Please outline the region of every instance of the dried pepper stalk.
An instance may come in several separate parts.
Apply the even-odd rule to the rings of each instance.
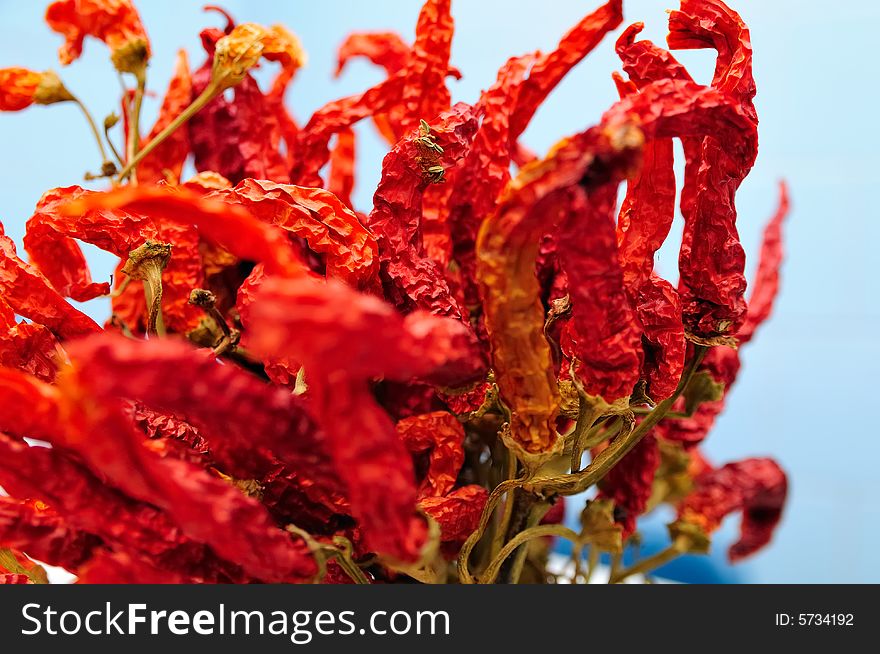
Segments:
[[[138,167],[138,179],[141,184],[164,180],[176,183],[180,181],[181,170],[190,151],[188,131],[181,129],[176,131],[150,154],[141,161]],[[186,52],[182,49],[178,54],[173,75],[159,112],[159,116],[146,139],[147,143],[158,136],[191,103],[192,93],[192,82]]]
[[[629,537],[635,530],[637,517],[643,513],[652,494],[654,478],[661,461],[659,448],[655,437],[647,436],[600,482],[599,498],[613,500],[615,521],[623,526],[623,538]]]
[[[28,221],[24,244],[32,262],[47,276],[58,291],[81,302],[109,293],[109,284],[92,282],[81,249],[74,239],[85,241],[117,256],[124,262],[148,241],[170,245],[171,251],[161,278],[163,316],[169,328],[176,331],[185,331],[198,323],[199,313],[187,304],[190,290],[203,285],[198,233],[188,225],[130,211],[109,210],[99,207],[72,212],[69,207],[71,203],[98,203],[101,195],[75,186],[48,191],[38,203],[34,214]],[[146,330],[146,318],[120,308],[119,304],[125,305],[133,295],[137,305],[143,305],[141,283],[124,288],[119,286],[114,302],[116,313],[124,317],[132,329],[137,329],[140,322]],[[127,274],[133,270],[122,267],[119,272]],[[140,281],[142,275],[134,274],[129,276]]]

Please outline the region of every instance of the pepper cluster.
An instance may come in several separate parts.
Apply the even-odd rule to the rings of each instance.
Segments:
[[[0,69],[0,110],[19,111],[34,103],[77,102],[84,110],[100,147],[103,191],[71,186],[46,191],[26,225],[25,260],[0,232],[0,509],[0,582],[44,583],[39,561],[69,569],[82,582],[237,582],[412,583],[554,581],[546,566],[551,536],[574,542],[576,582],[582,579],[580,552],[618,554],[635,531],[637,517],[663,502],[679,507],[671,532],[676,553],[702,551],[725,514],[743,510],[743,538],[730,552],[737,559],[768,543],[785,501],[786,475],[770,460],[750,460],[714,469],[698,452],[739,369],[739,349],[769,315],[777,292],[787,194],[767,229],[750,302],[746,303],[745,257],[737,235],[735,194],[758,154],[749,32],[738,15],[719,0],[685,0],[670,15],[670,49],[711,48],[718,52],[715,74],[709,85],[697,84],[669,52],[637,37],[641,24],[626,29],[615,44],[627,77],[613,75],[621,98],[594,125],[561,141],[543,158],[531,153],[519,140],[547,95],[623,21],[621,0],[610,0],[576,24],[551,51],[511,57],[476,102],[453,104],[446,80],[462,76],[450,61],[454,24],[449,0],[425,0],[411,45],[392,32],[351,34],[339,48],[337,75],[355,58],[364,57],[386,71],[387,79],[360,94],[330,102],[300,124],[283,102],[306,56],[296,36],[282,26],[239,24],[217,7],[227,25],[202,31],[205,62],[193,71],[181,51],[155,125],[142,137],[140,118],[151,48],[138,13],[129,0],[59,0],[48,7],[46,22],[66,39],[59,58],[66,66],[79,56],[87,38],[103,41],[125,83],[119,148],[113,140],[119,116],[107,116],[103,133],[54,72]],[[354,206],[356,124],[369,118],[389,145],[371,209]],[[680,199],[684,226],[677,286],[658,276],[654,256],[669,234],[675,212],[674,138],[682,140],[686,159]],[[79,241],[119,257],[112,282],[93,280]],[[563,527],[563,498],[596,487],[599,495],[583,508],[579,530]],[[113,316],[101,327],[72,304],[110,296]],[[266,91],[251,72],[266,60],[279,68]]]

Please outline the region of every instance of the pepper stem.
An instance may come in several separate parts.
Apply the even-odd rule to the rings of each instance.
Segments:
[[[689,548],[689,541],[685,536],[680,536],[674,540],[670,546],[654,554],[639,561],[627,568],[614,572],[609,580],[609,584],[617,584],[634,575],[639,574],[644,574],[662,566],[681,555],[687,552]]]
[[[136,159],[140,146],[140,117],[146,84],[146,79],[145,68],[141,67],[135,72],[136,80],[136,87],[134,97],[133,106],[129,114],[129,127],[127,143],[126,161],[129,162],[125,169],[130,169],[130,174],[136,184],[136,163],[133,167],[131,162]]]
[[[133,156],[119,174],[116,182],[121,182],[130,176],[140,162],[173,133],[190,119],[221,92],[221,87],[212,81],[200,95],[155,137]]]
[[[73,102],[78,106],[89,126],[99,150],[102,161],[102,167],[106,168],[106,164],[111,163],[108,158],[106,150],[99,131],[95,122],[91,114],[85,104],[77,97],[73,95]]]
[[[582,539],[576,532],[562,525],[537,525],[520,532],[504,545],[497,557],[489,565],[480,577],[481,583],[489,584],[494,583],[500,571],[502,566],[509,557],[523,545],[536,538],[551,536],[557,536],[565,538],[577,544]]]
[[[584,491],[599,481],[628,453],[665,417],[689,383],[709,348],[697,344],[694,348],[694,354],[674,393],[668,398],[659,403],[642,421],[635,429],[619,437],[596,457],[585,470],[579,473],[541,479],[532,484],[524,484],[525,489],[543,495],[550,493],[575,494]]]
[[[162,286],[162,272],[171,258],[171,245],[148,240],[141,246],[130,252],[128,260],[122,270],[128,277],[142,281],[149,313],[147,329],[148,333],[162,337],[166,334],[162,313],[161,304],[163,291]]]

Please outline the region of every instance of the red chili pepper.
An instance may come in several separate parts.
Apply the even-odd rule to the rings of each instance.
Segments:
[[[59,366],[64,359],[64,351],[54,334],[47,328],[42,325],[24,322],[4,329],[0,326],[0,365],[25,371],[44,381],[53,381]]]
[[[213,99],[192,118],[187,126],[197,171],[216,171],[234,183],[246,178],[271,179],[280,182],[288,182],[288,163],[279,150],[283,135],[289,132],[282,104],[284,90],[298,67],[300,62],[286,52],[284,58],[289,67],[282,70],[270,94],[265,96],[251,75],[246,73],[243,80],[230,90],[231,100],[224,94]],[[204,30],[201,35],[207,58],[205,64],[192,75],[192,100],[196,99],[212,81],[215,47],[218,40],[231,33],[234,25],[230,24],[225,32],[216,29]],[[269,59],[265,45],[261,42],[261,53]],[[293,144],[288,142],[286,147],[291,148]]]
[[[364,57],[374,64],[385,69],[389,76],[394,75],[406,66],[411,50],[410,46],[395,32],[358,32],[349,34],[337,50],[337,64],[335,76],[339,77],[350,60],[360,57]]]
[[[190,584],[202,581],[182,571],[170,571],[156,566],[146,557],[128,552],[109,552],[105,550],[99,550],[94,557],[85,564],[79,571],[77,584]]]
[[[338,278],[360,289],[374,289],[378,283],[378,248],[375,237],[361,222],[357,215],[330,192],[320,189],[281,184],[259,180],[247,179],[231,189],[217,191],[208,195],[207,199],[221,199],[234,206],[246,208],[253,216],[266,223],[278,226],[298,237],[305,239],[310,249],[323,256],[327,276]]]
[[[730,157],[728,144],[713,134],[704,139],[700,156],[689,161],[690,173],[686,172],[686,185],[692,190],[682,195],[685,224],[680,255],[681,287],[686,327],[698,338],[707,338],[736,334],[745,318],[745,257],[736,228],[735,192],[752,167],[757,151],[757,138],[748,139],[748,157]],[[752,123],[751,131],[756,132],[757,118],[753,102],[755,86],[751,70],[752,54],[749,33],[739,16],[718,0],[683,0],[680,11],[671,11],[668,41],[671,48],[687,49],[713,47],[719,51],[712,86],[731,98]]]
[[[0,231],[0,288],[4,302],[18,314],[46,327],[62,340],[100,331],[99,326],[90,318],[70,305],[65,299],[54,290],[47,279],[31,265],[23,261],[17,256],[14,243]]]
[[[411,453],[416,456],[428,454],[428,467],[419,487],[419,494],[423,497],[446,495],[454,486],[460,469],[464,461],[463,443],[464,439],[464,430],[460,422],[452,414],[443,411],[413,416],[399,421],[396,426],[397,432]]]
[[[454,27],[454,22],[451,13],[451,0],[425,0],[417,21],[415,39],[403,73],[405,81],[397,103],[388,111],[388,121],[397,139],[418,127],[420,119],[433,120],[451,107],[450,93],[446,86]]]
[[[727,550],[730,561],[737,561],[756,552],[769,543],[781,517],[787,494],[787,479],[783,470],[771,459],[748,459],[736,463],[730,463],[720,468],[706,472],[696,478],[696,489],[682,501],[678,511],[680,520],[697,525],[707,533],[711,533],[719,527],[723,518],[736,511],[743,511],[740,539]]]
[[[160,510],[148,504],[134,501],[103,483],[59,449],[30,448],[0,435],[0,450],[3,454],[0,470],[3,486],[16,495],[37,498],[52,507],[52,511],[34,514],[33,521],[49,523],[45,526],[67,532],[57,545],[43,541],[45,547],[68,548],[73,550],[69,556],[71,566],[78,568],[99,545],[108,545],[117,549],[140,552],[154,558],[158,564],[171,570],[187,571],[194,576],[207,579],[246,579],[236,565],[219,559],[210,549],[190,539]]]
[[[336,282],[328,281],[326,286],[304,278],[297,280],[266,279],[251,309],[252,346],[256,352],[288,356],[304,364],[311,409],[325,432],[336,469],[348,471],[344,478],[353,511],[372,549],[408,560],[416,558],[424,537],[424,527],[415,516],[416,489],[411,460],[387,414],[378,406],[368,390],[367,381],[377,376],[404,381],[419,376],[441,384],[465,383],[483,372],[466,327],[457,321],[414,313],[405,319],[379,299],[358,293]],[[348,436],[354,431],[363,435],[355,441]]]
[[[386,292],[403,309],[420,308],[436,314],[462,318],[462,310],[450,291],[444,275],[435,262],[425,256],[421,235],[422,195],[430,183],[443,183],[446,169],[451,168],[466,155],[477,128],[478,115],[473,107],[460,103],[451,111],[440,116],[437,121],[410,134],[396,145],[384,160],[381,180],[374,196],[374,208],[369,217],[369,227],[377,236],[382,269],[391,286]]]
[[[439,523],[444,554],[449,558],[454,558],[463,543],[477,527],[484,507],[488,498],[488,492],[483,487],[476,485],[468,485],[454,490],[445,496],[422,498],[419,502],[419,508],[433,519]]]
[[[782,249],[781,228],[790,210],[787,187],[784,182],[780,184],[779,206],[765,228],[761,251],[750,299],[749,312],[738,336],[741,344],[749,343],[757,328],[770,316],[779,287],[779,274],[782,261]],[[691,448],[702,442],[714,426],[715,420],[725,406],[725,398],[701,403],[691,417],[661,422],[656,428],[658,435],[668,440],[680,442]],[[736,380],[741,365],[739,350],[724,346],[717,346],[710,349],[701,365],[701,370],[707,372],[715,381],[724,384],[725,394]],[[675,406],[676,411],[684,410],[684,400],[680,399]]]
[[[355,184],[356,150],[356,133],[350,128],[341,130],[337,135],[335,146],[332,151],[330,159],[330,170],[327,183],[328,190],[335,195],[349,208],[353,208],[352,195]]]
[[[59,49],[59,60],[66,66],[81,56],[85,37],[90,36],[105,42],[111,51],[111,57],[117,69],[123,72],[133,72],[140,66],[145,66],[150,54],[150,46],[138,13],[130,0],[57,0],[47,7],[45,18],[49,28],[65,36],[65,44]]]
[[[330,158],[329,144],[334,134],[350,127],[365,118],[386,113],[400,98],[406,79],[405,72],[401,72],[360,94],[329,103],[314,113],[308,122],[300,131],[296,147],[296,160],[290,172],[290,181],[305,186],[319,187],[323,186],[319,172]]]
[[[588,395],[601,398],[609,405],[629,396],[639,379],[641,347],[641,328],[636,319],[625,290],[623,276],[619,263],[615,226],[616,184],[608,184],[589,194],[577,193],[573,197],[557,243],[557,250],[567,276],[572,307],[572,317],[563,329],[563,350],[574,362],[574,371],[580,379]]]
[[[85,562],[91,558],[94,551],[102,542],[95,536],[70,528],[56,512],[43,503],[32,500],[20,500],[5,496],[0,499],[0,545],[20,551],[26,551],[34,558],[54,566],[58,566],[74,572]]]
[[[510,140],[513,147],[519,137],[525,130],[540,105],[570,70],[586,57],[601,41],[610,32],[618,27],[622,20],[622,0],[610,0],[592,13],[586,16],[561,39],[556,49],[538,59],[533,66],[516,103],[516,110],[510,121]]]
[[[203,238],[223,247],[241,259],[264,263],[268,272],[272,274],[303,274],[304,267],[283,234],[275,228],[265,225],[244,208],[213,199],[204,198],[189,191],[180,190],[172,191],[162,187],[123,187],[109,192],[91,194],[68,203],[64,209],[66,215],[76,215],[91,210],[104,210],[137,214],[172,223],[195,226]]]

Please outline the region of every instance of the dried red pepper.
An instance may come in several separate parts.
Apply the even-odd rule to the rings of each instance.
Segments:
[[[483,487],[476,485],[469,485],[458,488],[443,496],[431,497],[424,497],[419,502],[419,508],[439,524],[441,532],[441,543],[447,556],[454,556],[465,540],[477,527],[482,512],[488,498],[488,492]]]
[[[198,428],[213,456],[234,477],[246,479],[265,472],[267,465],[274,465],[274,456],[291,464],[295,469],[310,470],[313,484],[331,489],[339,485],[334,473],[330,472],[323,451],[324,436],[309,418],[302,400],[285,390],[268,386],[236,367],[219,364],[208,352],[196,350],[185,343],[155,341],[139,342],[105,335],[96,339],[75,343],[71,352],[81,375],[101,378],[91,383],[91,389],[99,394],[134,399],[152,408],[181,416]],[[174,370],[187,370],[188,377],[175,374]]]
[[[22,110],[34,103],[36,94],[43,78],[42,73],[23,68],[15,67],[0,69],[0,111],[17,111]]]
[[[362,93],[329,103],[315,112],[307,123],[300,131],[296,147],[296,160],[290,174],[291,181],[299,185],[317,187],[323,186],[319,172],[329,159],[330,155],[329,144],[334,134],[348,128],[367,117],[387,112],[399,98],[405,82],[405,73],[399,73]]]
[[[442,115],[432,124],[421,127],[398,143],[384,159],[381,180],[374,196],[374,208],[369,217],[369,226],[378,238],[382,271],[392,286],[390,292],[400,307],[425,309],[437,314],[462,318],[462,310],[452,295],[443,274],[434,261],[424,256],[420,228],[422,209],[422,195],[430,183],[443,183],[446,169],[453,167],[467,152],[477,127],[477,113],[473,107],[460,103],[449,112]]]
[[[749,342],[757,329],[771,314],[779,290],[780,270],[783,258],[782,226],[790,211],[788,185],[783,181],[779,185],[779,195],[778,206],[775,213],[764,229],[757,269],[751,283],[752,287],[748,303],[748,311],[745,322],[737,335],[740,345]]]
[[[171,571],[154,566],[147,558],[128,552],[109,552],[105,550],[99,550],[79,571],[77,583],[84,584],[173,584],[196,583],[200,580],[180,571]]]
[[[429,454],[428,467],[419,488],[419,494],[425,497],[446,495],[454,486],[464,459],[463,443],[464,439],[464,429],[456,417],[450,413],[441,411],[409,417],[398,421],[396,428],[400,437],[413,455]]]
[[[451,107],[451,97],[445,81],[449,71],[454,22],[451,13],[451,0],[425,0],[417,21],[415,39],[404,71],[405,81],[399,97],[399,101],[388,113],[388,122],[398,140],[418,126],[421,119],[432,121]]]
[[[787,495],[787,479],[783,470],[773,460],[756,458],[728,464],[720,468],[708,471],[697,477],[695,490],[683,500],[678,510],[679,520],[700,527],[705,533],[711,533],[719,527],[723,518],[736,511],[743,511],[740,539],[729,548],[728,555],[731,561],[737,561],[754,553],[769,543],[782,515],[782,511]]]
[[[53,382],[58,368],[65,357],[63,349],[52,331],[42,325],[23,322],[6,328],[0,327],[0,366],[21,369],[45,381]]]
[[[202,31],[202,41],[208,57],[205,63],[193,76],[192,99],[196,99],[209,85],[217,83],[218,70],[225,70],[222,60],[230,59],[230,71],[241,69],[243,73],[233,81],[232,100],[221,94],[212,100],[190,121],[188,128],[197,170],[217,172],[235,182],[250,177],[287,182],[287,162],[280,152],[281,139],[292,132],[282,104],[284,91],[305,58],[297,38],[279,25],[268,29],[248,22],[233,28],[231,21],[224,32],[214,29]],[[254,79],[245,71],[262,57],[281,63],[282,68],[268,95],[262,92]],[[245,65],[239,61],[243,52],[254,60]],[[218,43],[222,54],[217,54]],[[289,150],[293,143],[287,142]]]
[[[57,0],[48,6],[45,18],[49,27],[65,37],[65,44],[59,49],[59,58],[62,64],[68,65],[82,54],[83,42],[87,35],[105,42],[111,51],[111,58],[118,71],[133,72],[144,67],[150,55],[150,46],[138,13],[130,0]]]
[[[484,114],[470,150],[456,172],[448,205],[447,229],[452,243],[452,256],[461,268],[464,299],[469,307],[479,302],[475,282],[475,247],[477,231],[482,220],[491,214],[498,196],[510,178],[510,118],[514,111],[526,76],[535,59],[534,55],[510,58],[499,71],[495,84],[482,94],[478,106]]]
[[[700,156],[688,162],[690,173],[686,172],[686,184],[691,190],[682,193],[682,208],[685,224],[679,261],[681,276],[680,283],[686,327],[698,338],[735,335],[745,318],[745,257],[736,228],[735,192],[752,167],[757,151],[757,139],[748,139],[750,150],[747,157],[731,157],[725,142],[713,134],[704,139]],[[680,11],[671,11],[668,41],[671,48],[685,49],[714,47],[719,53],[712,86],[731,98],[751,121],[751,131],[756,132],[757,118],[753,103],[755,87],[752,71],[752,54],[749,33],[739,16],[718,0],[699,1],[683,0]]]
[[[465,382],[480,373],[479,358],[468,346],[467,327],[455,321],[415,313],[404,319],[387,304],[329,280],[325,286],[308,279],[283,280],[275,278],[264,281],[251,310],[252,347],[258,352],[288,356],[304,364],[311,408],[328,437],[328,443],[337,469],[348,471],[345,478],[354,516],[359,522],[372,549],[407,561],[416,558],[425,535],[424,526],[415,516],[416,488],[411,460],[392,423],[371,396],[366,381],[377,376],[404,381],[420,375],[440,383]],[[353,441],[348,434],[358,432],[362,437]]]
[[[350,127],[342,130],[337,134],[336,141],[330,157],[330,170],[327,182],[327,189],[339,198],[348,208],[353,208],[352,195],[355,183],[356,139],[355,133]]]
[[[540,105],[570,70],[586,57],[601,41],[605,35],[619,26],[622,20],[622,0],[610,0],[592,13],[586,16],[573,28],[563,36],[555,50],[539,58],[532,68],[517,101],[515,113],[510,117],[510,131],[509,138],[513,148],[519,136],[524,132]]]
[[[67,458],[60,449],[28,448],[24,443],[15,443],[0,435],[0,450],[3,454],[0,470],[3,485],[16,495],[37,498],[48,503],[54,510],[31,511],[33,528],[51,529],[50,534],[57,534],[58,544],[53,544],[51,539],[34,539],[34,546],[57,548],[68,561],[66,567],[76,570],[99,545],[106,544],[118,549],[142,553],[151,557],[159,566],[169,570],[185,571],[198,578],[220,580],[246,580],[235,564],[222,561],[208,548],[187,538],[165,513],[148,504],[136,502],[104,484],[75,462]],[[64,549],[73,550],[65,555]]]
[[[364,57],[374,64],[383,67],[390,77],[406,66],[411,49],[396,32],[359,32],[348,35],[337,51],[337,64],[335,76],[339,77],[349,61],[354,58]]]
[[[70,528],[54,510],[41,502],[32,500],[21,500],[4,496],[0,500],[0,546],[26,552],[32,557],[50,565],[62,567],[75,572],[83,563],[91,558],[96,547],[102,542],[92,535]]]
[[[378,263],[378,248],[375,238],[355,214],[332,193],[320,189],[281,184],[266,181],[247,179],[231,189],[218,191],[208,196],[208,200],[218,198],[237,206],[247,208],[252,215],[266,223],[276,225],[305,240],[311,249],[324,257],[327,276],[341,279],[355,287],[367,289],[377,285]]]
[[[478,239],[478,274],[488,330],[493,347],[493,361],[501,393],[513,411],[512,438],[528,453],[547,453],[555,442],[553,423],[559,404],[550,348],[543,333],[544,311],[534,271],[540,236],[560,222],[566,205],[565,191],[579,185],[591,189],[615,184],[632,168],[643,140],[675,136],[684,137],[713,133],[730,143],[730,155],[745,160],[750,157],[755,136],[752,122],[719,92],[682,80],[664,80],[647,85],[640,93],[625,97],[603,116],[602,124],[559,144],[545,161],[528,165],[509,185],[494,214],[484,222]],[[546,371],[546,379],[533,374],[535,370]]]
[[[389,32],[366,32],[350,34],[340,46],[337,52],[337,68],[334,75],[339,77],[347,64],[353,57],[364,57],[373,63],[384,68],[390,78],[405,69],[411,53],[411,49],[398,34]],[[373,120],[381,135],[392,145],[399,139],[389,122],[387,113],[373,115]]]
[[[0,111],[20,111],[34,104],[45,105],[74,100],[74,98],[64,86],[59,77],[52,71],[38,72],[23,68],[15,67],[0,69]]]
[[[579,193],[573,196],[556,247],[568,279],[569,293],[572,305],[572,317],[563,329],[563,350],[574,362],[574,370],[588,395],[600,398],[610,405],[629,397],[639,378],[640,368],[641,328],[636,319],[625,290],[622,271],[619,266],[615,225],[616,184],[608,184],[589,194]]]
[[[779,205],[765,228],[758,265],[753,282],[748,315],[738,335],[741,344],[749,343],[757,328],[770,316],[779,287],[779,277],[783,253],[782,249],[781,228],[790,210],[787,186],[783,181],[780,185]],[[702,442],[708,434],[726,404],[723,395],[721,399],[705,401],[700,404],[692,416],[663,422],[656,427],[657,433],[665,439],[680,442],[691,448]],[[726,346],[716,346],[709,351],[701,365],[701,371],[706,372],[715,382],[723,384],[725,394],[736,380],[741,364],[739,350]],[[676,404],[677,411],[685,408],[683,399]]]
[[[16,313],[48,328],[62,340],[96,332],[101,330],[93,320],[73,307],[51,287],[49,281],[32,266],[24,262],[17,256],[14,243],[0,232],[0,289],[4,302],[14,309]]]
[[[198,233],[188,225],[131,211],[117,211],[99,206],[101,194],[75,186],[48,191],[39,201],[33,215],[28,221],[24,244],[32,262],[51,280],[56,289],[80,302],[109,293],[109,284],[92,282],[82,251],[74,238],[90,243],[119,257],[124,264],[131,252],[149,240],[169,244],[173,247],[171,257],[163,273],[163,293],[162,304],[166,326],[175,331],[185,332],[197,325],[200,317],[198,310],[188,304],[190,290],[204,285],[200,254]],[[141,282],[135,279],[122,291],[123,280],[117,280],[118,297],[114,298],[114,311],[134,330],[142,331],[144,326],[145,304]],[[69,204],[80,202],[85,205],[82,211],[70,211]],[[88,203],[96,203],[94,210],[87,207]],[[160,194],[169,191],[157,190]]]
[[[264,263],[268,271],[274,274],[300,274],[305,270],[283,234],[257,220],[246,209],[216,200],[207,199],[183,189],[175,191],[160,187],[126,187],[102,193],[95,193],[69,203],[64,211],[69,215],[75,215],[86,211],[103,209],[142,215],[172,223],[195,226],[205,239],[223,247],[240,258]]]
[[[670,283],[653,273],[639,288],[636,303],[637,317],[642,328],[643,354],[642,373],[647,385],[647,394],[654,402],[659,402],[671,396],[675,390],[683,372],[687,347],[684,327],[681,317],[681,301],[677,291]]]

